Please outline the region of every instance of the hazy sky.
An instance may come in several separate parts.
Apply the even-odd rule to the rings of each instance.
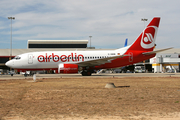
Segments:
[[[180,14],[180,0],[0,0],[0,49],[9,49],[10,46],[11,21],[7,18],[12,16],[16,18],[12,22],[12,28],[13,49],[23,49],[27,48],[27,40],[89,40],[89,36],[92,35],[92,41],[91,45],[97,48],[113,48],[111,49],[119,48],[124,46],[125,39],[128,38],[128,44],[131,44],[137,38],[144,28],[144,23],[141,19],[146,17],[148,20],[145,24],[146,25],[151,21],[153,17],[161,17],[160,26],[157,36],[156,43],[158,48],[164,48],[169,47],[180,48],[180,42],[179,38],[180,34]]]

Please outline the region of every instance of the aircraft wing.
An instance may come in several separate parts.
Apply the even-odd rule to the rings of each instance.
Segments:
[[[107,63],[110,63],[112,59],[113,60],[117,58],[121,58],[125,56],[129,56],[127,55],[119,55],[117,56],[110,57],[99,59],[98,59],[87,61],[76,63],[77,65],[81,67],[90,66],[95,66]]]
[[[149,52],[145,52],[141,54],[148,55],[149,55],[161,52],[167,50],[174,48],[172,47],[170,48],[162,49]]]

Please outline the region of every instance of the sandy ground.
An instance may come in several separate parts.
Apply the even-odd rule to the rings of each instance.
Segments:
[[[180,77],[126,77],[124,78],[62,78],[54,79],[56,78],[38,79],[36,83],[26,79],[18,80],[0,80],[0,120],[60,120],[58,119],[67,120],[82,120],[86,119],[91,120],[156,120],[180,120]],[[116,88],[105,88],[106,83],[114,83],[116,86]]]

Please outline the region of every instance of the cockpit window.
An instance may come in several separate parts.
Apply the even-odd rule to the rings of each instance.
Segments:
[[[13,59],[18,60],[22,58],[18,56],[17,56]]]

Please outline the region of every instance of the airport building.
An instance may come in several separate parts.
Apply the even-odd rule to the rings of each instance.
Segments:
[[[172,72],[180,72],[180,49],[169,49],[171,50],[164,51],[160,53],[156,54],[156,56],[155,57],[150,59],[150,64],[152,64],[153,71],[156,73]]]
[[[88,40],[28,40],[28,49],[31,48],[87,48],[87,46]]]
[[[0,49],[0,73],[5,72],[3,73],[8,73],[6,72],[10,70],[9,69],[6,65],[5,67],[5,63],[9,60],[20,54],[31,52],[40,51],[71,51],[75,50],[79,51],[81,50],[85,51],[88,50],[93,50],[91,51],[98,50],[104,50],[102,49],[94,49],[90,48],[90,49],[87,47],[88,41],[89,40],[28,40],[28,42],[27,49],[12,49],[12,58],[11,58],[10,53],[10,49]],[[147,71],[150,72],[158,73],[165,72],[180,72],[180,49],[175,48],[177,49],[172,49],[158,53],[155,57],[148,60],[147,59],[145,63],[143,62],[136,65],[144,65]],[[131,70],[135,67],[128,66]]]

